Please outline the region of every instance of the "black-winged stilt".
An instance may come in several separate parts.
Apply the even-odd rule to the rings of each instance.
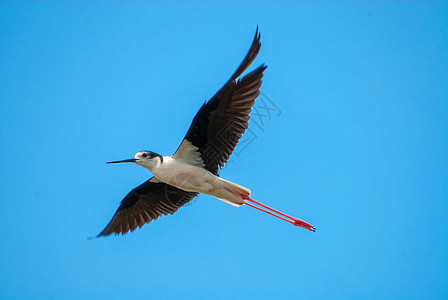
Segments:
[[[251,47],[245,58],[235,72],[220,90],[207,102],[200,109],[194,118],[186,135],[176,152],[170,156],[162,156],[150,151],[140,151],[131,159],[109,162],[116,163],[133,162],[150,170],[154,176],[127,194],[112,219],[106,227],[98,236],[104,236],[112,234],[123,234],[142,226],[163,215],[174,214],[178,209],[201,193],[210,195],[235,206],[248,205],[284,220],[294,225],[315,231],[314,227],[308,223],[274,209],[255,200],[250,197],[251,193],[249,189],[219,177],[218,171],[228,160],[244,132],[248,127],[249,115],[257,97],[262,83],[263,72],[268,67],[263,64],[248,74],[240,78],[243,73],[251,64],[256,57],[261,47],[260,34],[257,29]]]

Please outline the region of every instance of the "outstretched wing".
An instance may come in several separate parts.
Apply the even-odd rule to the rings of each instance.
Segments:
[[[173,214],[181,207],[196,197],[199,193],[188,192],[167,184],[151,181],[152,178],[130,191],[122,201],[118,209],[112,219],[103,231],[97,237],[109,235],[113,233],[117,235],[126,233],[130,231],[134,231],[137,227],[141,227],[163,215]]]
[[[260,38],[258,27],[250,49],[243,61],[235,72],[222,88],[207,102],[202,106],[196,115],[181,145],[173,156],[179,159],[182,159],[194,165],[202,165],[213,174],[218,175],[218,171],[228,160],[239,141],[241,137],[248,127],[249,115],[257,97],[258,97],[262,83],[263,72],[268,66],[262,65],[247,75],[237,80],[250,65],[256,57],[261,47]],[[202,161],[198,161],[197,151]]]

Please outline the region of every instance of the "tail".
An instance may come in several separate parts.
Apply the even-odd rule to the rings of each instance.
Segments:
[[[248,197],[251,195],[251,191],[247,188],[232,182],[226,180],[221,178],[219,178],[222,183],[224,184],[224,188],[225,192],[219,196],[215,195],[215,197],[231,205],[238,207],[245,204],[245,200],[240,195],[244,195]]]
[[[251,193],[250,189],[247,188],[232,182],[228,181],[224,179],[220,178],[231,190],[232,191],[236,192],[240,194],[243,194],[250,197]]]

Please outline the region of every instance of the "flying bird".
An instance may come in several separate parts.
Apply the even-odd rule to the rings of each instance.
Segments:
[[[118,161],[108,162],[109,164],[131,162],[142,166],[151,171],[154,176],[127,194],[110,222],[97,237],[113,234],[124,234],[148,223],[163,215],[174,214],[181,207],[190,201],[201,193],[210,195],[234,206],[248,205],[295,225],[315,232],[314,227],[308,223],[274,209],[251,198],[251,191],[247,188],[219,177],[219,169],[225,165],[243,134],[248,127],[249,115],[260,92],[263,74],[267,67],[263,64],[245,76],[241,77],[257,56],[261,46],[260,39],[260,34],[257,27],[256,33],[249,51],[240,65],[223,87],[208,101],[204,103],[195,116],[187,133],[180,145],[174,154],[170,156],[163,156],[151,151],[141,151],[135,154],[134,158]]]

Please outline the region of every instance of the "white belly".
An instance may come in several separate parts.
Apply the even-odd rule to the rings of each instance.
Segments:
[[[235,190],[219,177],[215,175],[203,168],[194,166],[172,158],[170,157],[163,157],[163,163],[153,170],[152,171],[156,178],[161,181],[187,191],[202,193],[214,196],[231,204],[238,206],[244,204],[244,200],[240,196],[239,192]]]

